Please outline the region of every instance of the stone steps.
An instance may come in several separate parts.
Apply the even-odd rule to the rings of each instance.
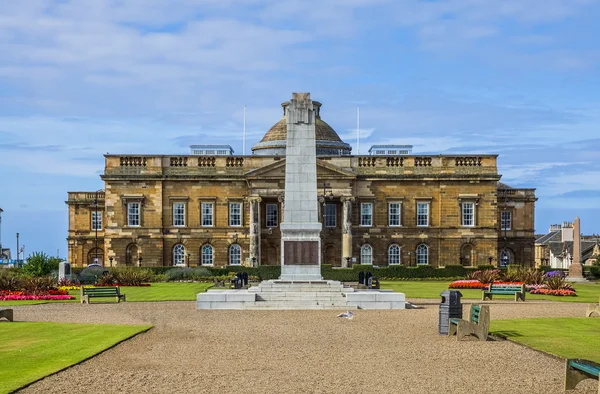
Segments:
[[[342,311],[351,310],[355,310],[359,309],[355,306],[341,305],[311,304],[304,303],[301,305],[293,305],[289,303],[279,303],[261,302],[247,308],[247,309],[258,310],[335,310]]]
[[[262,293],[256,293],[256,301],[284,301],[288,300],[292,301],[296,300],[307,301],[315,300],[313,301],[335,301],[346,302],[346,297],[340,294],[330,293]]]

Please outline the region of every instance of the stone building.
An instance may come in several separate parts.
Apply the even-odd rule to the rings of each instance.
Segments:
[[[345,267],[354,264],[372,264],[380,266],[391,264],[440,266],[454,264],[470,265],[515,263],[529,265],[534,262],[534,189],[515,189],[501,183],[497,167],[497,155],[435,155],[393,154],[352,156],[351,149],[321,117],[321,104],[314,101],[316,121],[317,177],[321,221],[324,225],[322,233],[322,263]],[[101,177],[105,184],[104,193],[86,192],[70,192],[66,202],[69,207],[69,261],[76,265],[85,265],[96,261],[105,265],[179,266],[216,265],[280,265],[280,226],[284,204],[285,149],[287,133],[285,115],[287,102],[282,104],[284,115],[252,149],[253,155],[147,155],[105,154],[105,170]]]
[[[566,221],[561,224],[555,224],[551,225],[548,233],[536,236],[535,245],[535,266],[547,265],[553,268],[560,269],[568,269],[574,259],[574,246],[575,238],[573,222]],[[600,237],[595,235],[587,236],[582,235],[580,241],[580,251],[581,255],[580,260],[583,265],[592,265],[596,260],[596,256],[600,256]]]

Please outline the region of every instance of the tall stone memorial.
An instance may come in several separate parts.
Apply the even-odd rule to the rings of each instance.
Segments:
[[[287,135],[285,181],[285,207],[283,221],[280,225],[282,237],[281,259],[282,263],[280,280],[285,281],[322,281],[320,256],[321,244],[320,232],[323,226],[318,219],[316,158],[315,124],[316,113],[309,93],[293,93],[290,103],[286,108]]]
[[[567,280],[574,282],[584,282],[586,281],[583,275],[583,268],[581,262],[581,237],[580,220],[577,216],[574,221],[573,236],[573,250],[572,261],[569,267],[569,271]]]

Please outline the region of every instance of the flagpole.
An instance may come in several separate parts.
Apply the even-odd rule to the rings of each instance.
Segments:
[[[360,113],[358,105],[357,107],[357,155],[361,154],[360,153]]]
[[[243,155],[246,155],[246,105],[244,105],[244,109],[243,124]]]

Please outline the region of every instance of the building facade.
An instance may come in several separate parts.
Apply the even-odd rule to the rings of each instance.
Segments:
[[[317,149],[317,183],[322,231],[322,263],[342,267],[358,264],[386,265],[390,264],[443,266],[453,264],[472,266],[487,264],[499,265],[512,263],[532,265],[534,260],[534,189],[515,189],[501,183],[497,167],[497,155],[439,155],[433,156],[397,154],[352,156],[349,147],[321,117],[318,110],[316,123]],[[80,266],[95,262],[107,266],[175,266],[280,265],[281,255],[279,222],[284,218],[285,144],[287,134],[285,117],[272,127],[252,149],[253,155],[105,155],[104,192],[70,192],[67,203],[69,208],[69,261]],[[319,111],[322,104],[314,102]]]

